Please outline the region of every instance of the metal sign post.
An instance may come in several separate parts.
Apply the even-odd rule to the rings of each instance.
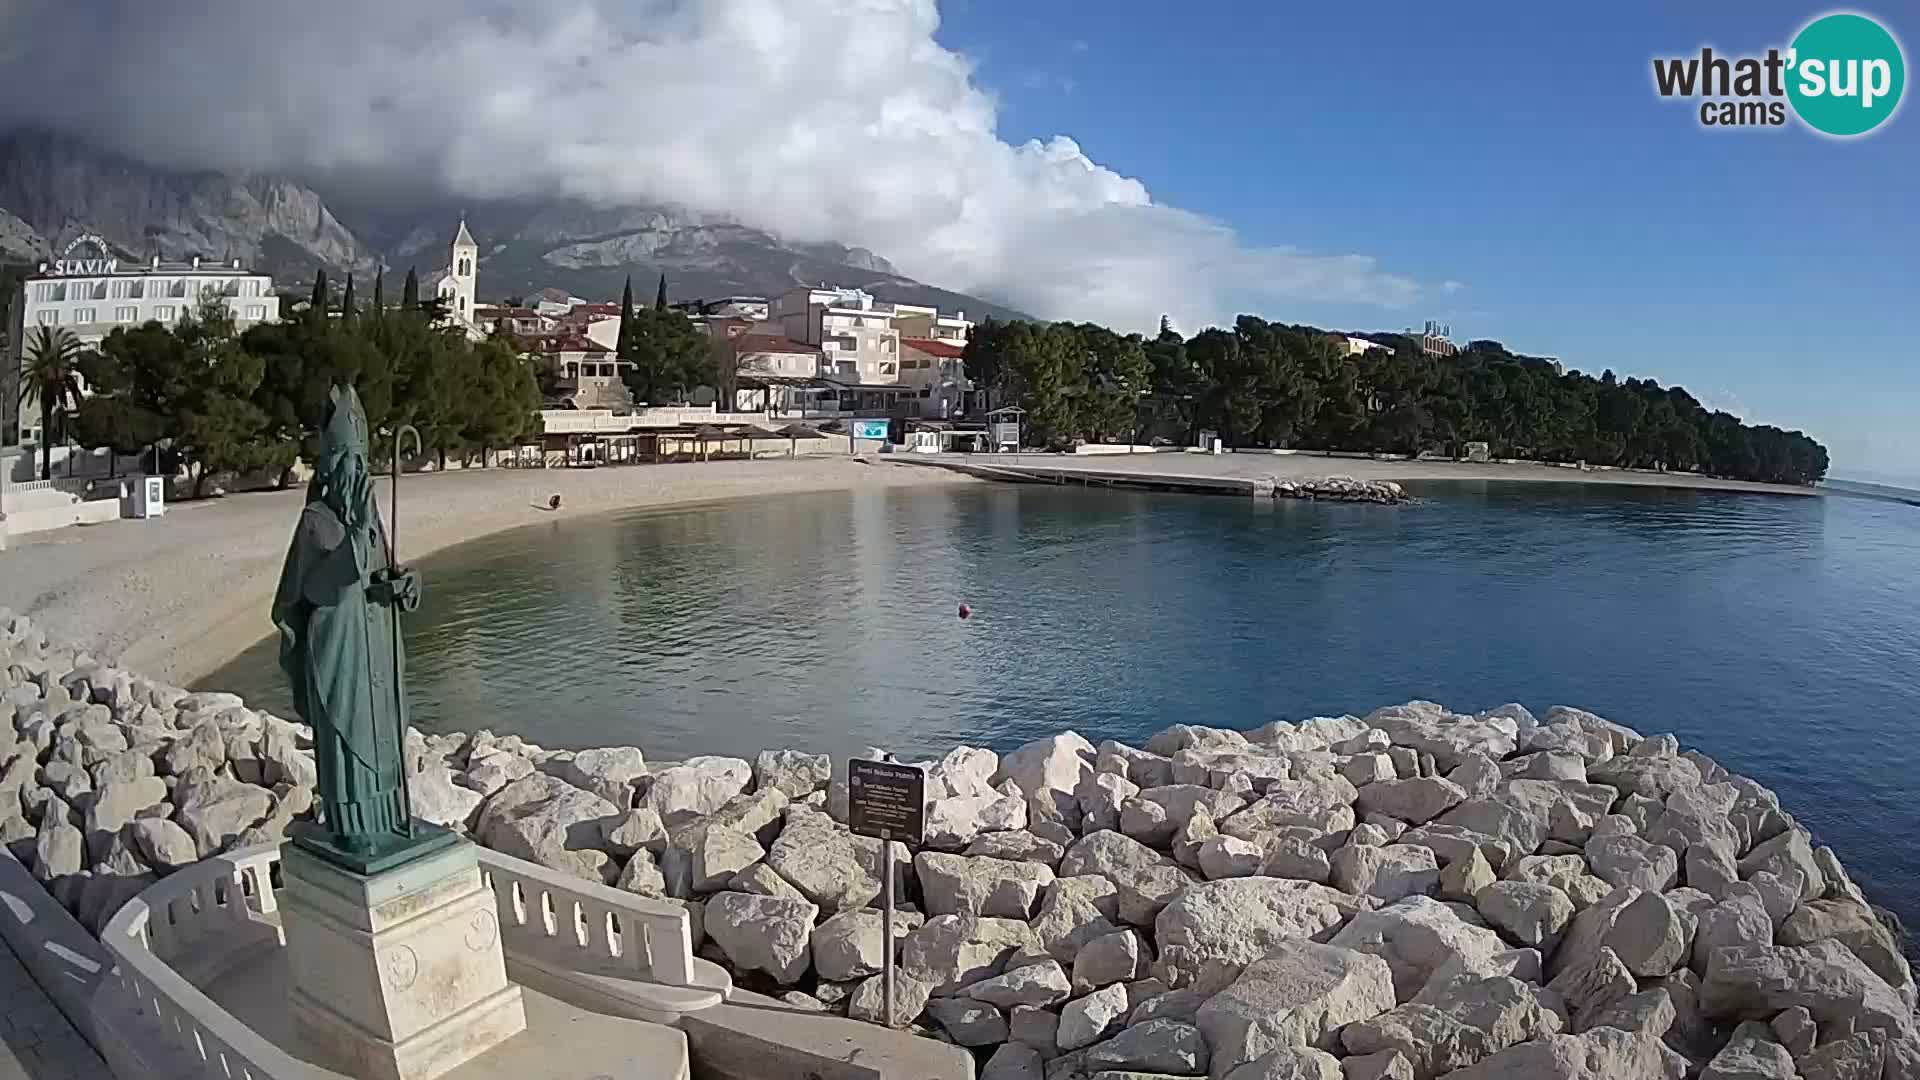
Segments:
[[[853,759],[848,763],[849,827],[852,834],[880,839],[883,868],[883,981],[885,1024],[894,1027],[895,1007],[894,942],[896,875],[891,846],[896,840],[912,846],[923,841],[925,821],[925,773],[920,767],[888,761]]]

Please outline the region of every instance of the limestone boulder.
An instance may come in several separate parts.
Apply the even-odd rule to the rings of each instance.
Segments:
[[[738,969],[764,972],[781,984],[790,986],[807,973],[811,960],[810,940],[818,907],[806,901],[728,892],[714,896],[705,903],[704,924],[706,934]]]
[[[861,908],[880,897],[884,865],[880,841],[856,837],[825,814],[797,804],[788,808],[784,829],[767,851],[766,864],[801,891],[808,900],[830,913]],[[896,843],[887,848],[897,863],[904,858],[904,849]],[[908,876],[899,872],[896,879]]]
[[[1164,845],[1191,818],[1202,811],[1214,822],[1226,818],[1246,804],[1238,795],[1200,785],[1175,784],[1142,790],[1122,808],[1120,831],[1131,838],[1150,845]]]
[[[1761,899],[1750,891],[1731,894],[1719,904],[1701,910],[1696,917],[1696,928],[1690,955],[1692,969],[1704,975],[1716,950],[1728,946],[1770,945],[1774,943],[1774,927]]]
[[[503,750],[483,754],[475,753],[470,758],[460,783],[486,796],[492,796],[510,784],[534,773],[534,765],[528,758]]]
[[[148,865],[163,871],[174,871],[198,861],[198,846],[190,833],[175,822],[164,818],[143,817],[135,820],[128,827],[136,850]]]
[[[949,995],[1003,972],[1013,956],[1040,951],[1036,935],[1026,922],[1003,918],[945,915],[933,917],[909,934],[902,948],[902,970],[910,971],[930,986],[930,993]]]
[[[1044,1080],[1045,1062],[1039,1051],[1019,1040],[1002,1044],[990,1057],[982,1069],[979,1080]]]
[[[1072,983],[1075,993],[1083,993],[1118,982],[1130,982],[1147,976],[1152,957],[1150,949],[1145,945],[1138,931],[1124,930],[1094,938],[1075,956],[1072,969]]]
[[[1336,774],[1273,782],[1260,798],[1218,823],[1222,834],[1257,840],[1280,829],[1301,826],[1325,832],[1337,832],[1352,828],[1357,819],[1352,805],[1357,798],[1357,791],[1351,783]]]
[[[1395,844],[1386,846],[1347,846],[1336,852],[1331,860],[1331,884],[1342,891],[1388,904],[1411,895],[1428,895],[1438,887],[1439,871],[1433,851],[1427,847]]]
[[[109,782],[93,793],[85,812],[85,829],[90,834],[115,834],[145,812],[165,801],[169,795],[164,780],[150,776],[142,779]]]
[[[884,914],[880,909],[867,908],[842,912],[826,919],[813,930],[811,941],[813,966],[823,980],[846,981],[878,973],[882,970],[886,951],[883,932]],[[916,913],[895,912],[893,936],[896,952],[900,944],[924,922],[924,917]]]
[[[657,813],[670,824],[682,817],[711,814],[732,798],[743,793],[752,779],[752,766],[742,759],[720,756],[698,756],[654,773],[643,804]]]
[[[993,1006],[963,998],[932,998],[927,1003],[927,1013],[957,1045],[965,1047],[979,1047],[1004,1043],[1009,1032],[1005,1014]]]
[[[275,799],[271,791],[248,785],[233,784],[223,786],[211,797],[176,809],[175,819],[192,837],[201,858],[218,854],[241,835],[272,813],[275,808]]]
[[[1331,879],[1331,860],[1326,850],[1296,836],[1279,836],[1270,841],[1264,849],[1257,875],[1262,876],[1297,879],[1326,885]]]
[[[1364,1055],[1395,1051],[1408,1058],[1415,1080],[1428,1080],[1472,1065],[1513,1045],[1559,1033],[1563,1022],[1530,985],[1505,976],[1482,979],[1460,979],[1423,993],[1420,998],[1383,1014],[1348,1025],[1341,1032],[1341,1041],[1349,1053]]]
[[[818,790],[824,789],[832,779],[832,761],[827,755],[810,754],[791,749],[761,750],[751,766],[755,791],[779,790],[790,799],[802,799]]]
[[[463,833],[469,829],[477,818],[485,798],[482,793],[455,782],[457,774],[446,766],[428,763],[427,767],[410,775],[408,791],[413,815],[417,818]]]
[[[1397,1002],[1409,1001],[1422,991],[1436,972],[1452,963],[1470,970],[1478,970],[1509,948],[1494,930],[1464,921],[1458,909],[1424,896],[1410,896],[1377,911],[1360,911],[1328,940],[1330,944],[1381,957],[1391,970]]]
[[[1170,900],[1193,883],[1193,877],[1170,858],[1120,833],[1103,831],[1087,835],[1069,847],[1060,864],[1060,877],[1097,874],[1113,882],[1117,892],[1117,915],[1122,920],[1137,927],[1150,925]]]
[[[1659,978],[1686,964],[1691,951],[1696,923],[1694,917],[1676,907],[1666,895],[1658,892],[1643,892],[1623,907],[1602,940],[1638,978]]]
[[[1251,963],[1223,990],[1198,1006],[1194,1021],[1213,1049],[1215,1073],[1223,1075],[1279,1046],[1292,1045],[1336,1049],[1342,1026],[1372,1018],[1395,1007],[1392,975],[1385,962],[1377,957],[1303,940],[1285,941]]]
[[[1101,830],[1120,830],[1124,808],[1142,789],[1123,773],[1097,770],[1084,776],[1075,792],[1076,801],[1081,813],[1083,830],[1089,832]]]
[[[963,992],[966,996],[1005,1009],[1049,1007],[1068,1000],[1073,992],[1072,981],[1058,961],[1046,960],[1038,963],[1028,964],[969,985]]]
[[[1588,773],[1590,780],[1615,788],[1623,794],[1638,795],[1661,802],[1675,792],[1696,787],[1702,782],[1698,767],[1684,757],[1664,756],[1618,756],[1590,767]]]
[[[1775,1041],[1767,1024],[1750,1021],[1739,1025],[1726,1045],[1701,1074],[1702,1080],[1798,1080],[1799,1075],[1793,1059],[1784,1046]]]
[[[1155,941],[1160,952],[1154,971],[1170,988],[1224,989],[1245,967],[1285,941],[1310,939],[1338,925],[1363,906],[1355,898],[1325,886],[1299,880],[1261,877],[1248,877],[1201,883],[1186,889],[1165,908],[1155,922]]]
[[[33,850],[33,875],[43,882],[53,882],[79,873],[85,864],[86,846],[81,830],[65,821],[63,816],[49,814],[43,820],[37,833]]]
[[[1096,1044],[1116,1034],[1124,1024],[1129,1005],[1127,989],[1123,984],[1114,984],[1069,1002],[1061,1010],[1056,1040],[1061,1051],[1071,1051]]]
[[[687,837],[684,846],[678,841],[668,850],[683,851],[687,854],[691,890],[697,893],[710,893],[726,889],[735,876],[759,864],[766,851],[752,836],[726,828],[710,828]],[[804,896],[795,889],[795,895]]]
[[[1737,864],[1741,878],[1751,880],[1760,872],[1769,872],[1791,881],[1797,872],[1801,885],[1799,901],[1818,899],[1826,889],[1825,877],[1805,832],[1798,829],[1792,829],[1754,846]]]
[[[1511,754],[1516,749],[1517,725],[1512,719],[1502,716],[1479,717],[1451,715],[1426,702],[1375,710],[1367,719],[1368,724],[1387,732],[1394,745],[1407,747],[1432,756],[1438,769],[1451,772],[1468,753],[1478,753],[1497,761]]]
[[[1170,757],[1143,750],[1112,740],[1105,740],[1096,747],[1095,771],[1123,776],[1138,788],[1156,787],[1173,783]]]
[[[1506,858],[1528,855],[1536,852],[1548,836],[1551,807],[1539,808],[1496,797],[1469,798],[1440,816],[1436,823],[1491,838],[1500,843],[1503,854],[1501,864]]]
[[[1425,824],[1467,798],[1467,792],[1459,785],[1448,780],[1434,777],[1420,777],[1405,779],[1384,780],[1359,787],[1355,806],[1360,814],[1385,814],[1413,825]]]
[[[1815,900],[1797,907],[1779,926],[1774,938],[1780,945],[1799,946],[1830,939],[1841,943],[1893,989],[1898,990],[1911,986],[1913,981],[1909,965],[1892,934],[1868,908],[1851,900]]]
[[[1079,808],[1074,794],[1079,787],[1083,775],[1092,772],[1095,755],[1094,746],[1076,733],[1070,731],[1028,743],[1002,758],[991,782],[996,784],[1012,780],[1025,795],[1032,811],[1046,818],[1064,820],[1071,824],[1079,820]]]
[[[1822,940],[1801,947],[1758,945],[1727,946],[1713,949],[1700,989],[1700,1008],[1705,1015],[1718,1018],[1768,1020],[1784,1009],[1805,1007],[1815,1020],[1823,1024],[1848,1020],[1859,1030],[1878,1028],[1897,1033],[1911,1027],[1912,1012],[1898,994],[1838,941]]]
[[[913,861],[929,914],[963,914],[1028,919],[1036,913],[1043,889],[1055,879],[1054,871],[1039,863],[922,851]]]
[[[979,836],[1024,829],[1029,821],[1029,807],[1017,785],[1009,781],[1001,783],[1002,790],[988,789],[985,793],[945,797],[928,803],[925,825],[925,841],[930,848],[952,851],[964,849]]]
[[[896,972],[892,1001],[894,1026],[901,1027],[911,1025],[925,1012],[932,994],[933,985],[917,974],[903,970]],[[846,1001],[848,1018],[874,1023],[886,1023],[887,1000],[883,975],[873,975],[859,983]]]
[[[670,834],[657,812],[647,808],[636,808],[602,822],[604,847],[611,853],[619,857],[626,857],[643,849],[657,856],[670,844]]]
[[[1475,907],[1487,923],[1521,944],[1550,952],[1557,946],[1561,934],[1575,914],[1573,903],[1563,891],[1550,885],[1516,881],[1500,881],[1483,888],[1474,898]]]
[[[1207,1041],[1193,1025],[1170,1019],[1156,1019],[1123,1030],[1118,1034],[1089,1048],[1085,1058],[1085,1068],[1175,1076],[1201,1076],[1209,1067],[1210,1053]]]
[[[1630,835],[1615,835],[1592,838],[1585,847],[1584,854],[1594,874],[1616,887],[1631,886],[1645,891],[1662,892],[1679,884],[1679,861],[1677,853],[1671,848]]]
[[[1687,1060],[1670,1050],[1656,1037],[1608,1028],[1599,1028],[1581,1035],[1552,1035],[1514,1045],[1473,1065],[1449,1074],[1446,1080],[1680,1080],[1687,1075]]]
[[[1266,856],[1263,846],[1253,841],[1228,836],[1215,835],[1199,846],[1196,859],[1203,874],[1208,880],[1218,880],[1223,878],[1252,876],[1260,872]]]
[[[576,787],[593,793],[613,804],[620,812],[633,807],[637,781],[649,775],[643,752],[634,747],[604,747],[580,751],[562,763],[559,772],[560,777]]]
[[[1177,724],[1163,730],[1150,737],[1145,749],[1149,753],[1168,758],[1180,751],[1193,748],[1210,749],[1245,750],[1251,745],[1247,737],[1238,731],[1194,725]]]
[[[1797,1062],[1799,1080],[1878,1080],[1886,1074],[1887,1046],[1874,1032],[1857,1032],[1845,1038],[1835,1039],[1809,1053]]]
[[[1045,890],[1040,903],[1040,913],[1031,920],[1036,950],[1034,957],[1049,956],[1069,967],[1087,943],[1120,929],[1119,911],[1120,893],[1112,882],[1096,874],[1056,878]]]
[[[543,794],[529,801],[517,803],[497,814],[492,804],[482,813],[487,822],[480,841],[489,848],[591,881],[607,881],[614,863],[601,848],[603,822],[620,812],[614,804],[597,795],[559,781],[557,788],[542,788]],[[516,783],[501,793],[513,791]]]

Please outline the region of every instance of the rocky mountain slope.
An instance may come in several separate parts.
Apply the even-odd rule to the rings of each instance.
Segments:
[[[922,284],[898,273],[885,258],[864,249],[828,244],[792,244],[768,232],[668,207],[598,208],[569,203],[500,202],[465,207],[447,202],[418,202],[400,208],[387,201],[324,198],[313,186],[285,177],[174,172],[150,167],[59,135],[40,132],[0,134],[0,261],[31,261],[83,231],[96,232],[128,256],[242,258],[272,274],[287,288],[297,288],[319,268],[366,273],[383,262],[395,273],[412,266],[425,275],[445,265],[447,244],[462,213],[481,246],[481,299],[496,299],[554,286],[594,300],[616,297],[629,273],[637,280],[636,292],[649,297],[658,274],[667,273],[673,298],[776,293],[800,283],[865,287],[880,298],[1005,317],[1016,313],[984,300]]]

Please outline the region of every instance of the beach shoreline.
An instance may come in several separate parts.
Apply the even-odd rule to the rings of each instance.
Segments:
[[[193,685],[269,634],[268,607],[304,497],[304,487],[280,492],[251,492],[169,506],[157,521],[124,520],[16,537],[0,556],[0,605],[28,615],[50,632],[113,662],[179,685]],[[682,510],[728,500],[814,493],[934,488],[979,483],[946,471],[892,468],[849,457],[803,457],[584,469],[526,470],[496,469],[413,474],[403,477],[397,537],[402,560],[412,563],[452,545],[515,529],[635,510]],[[385,514],[391,489],[383,476],[376,487]],[[561,508],[547,509],[547,499],[557,493]]]
[[[523,470],[496,469],[414,474],[404,478],[399,537],[403,560],[415,561],[455,544],[519,528],[610,513],[644,510],[676,511],[733,499],[798,494],[970,485],[982,482],[936,466],[956,460],[977,464],[1012,463],[1054,470],[1250,479],[1298,480],[1334,476],[1401,482],[1549,482],[1672,488],[1739,493],[1818,495],[1817,489],[1727,481],[1684,474],[1570,470],[1552,466],[1373,460],[1255,453],[1212,455],[1159,453],[1130,455],[971,455],[957,459],[823,456],[589,469]],[[30,615],[56,635],[157,678],[191,686],[270,633],[266,612],[304,491],[298,488],[283,492],[253,492],[173,505],[159,522],[123,521],[19,537],[0,556],[0,604]],[[553,493],[562,496],[558,511],[544,505]]]

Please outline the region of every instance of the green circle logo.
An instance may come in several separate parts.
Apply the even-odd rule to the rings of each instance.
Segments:
[[[1839,137],[1857,136],[1873,130],[1894,114],[1904,90],[1904,58],[1898,42],[1883,26],[1868,17],[1842,12],[1823,16],[1806,25],[1792,42],[1787,92],[1797,116],[1817,131]]]

